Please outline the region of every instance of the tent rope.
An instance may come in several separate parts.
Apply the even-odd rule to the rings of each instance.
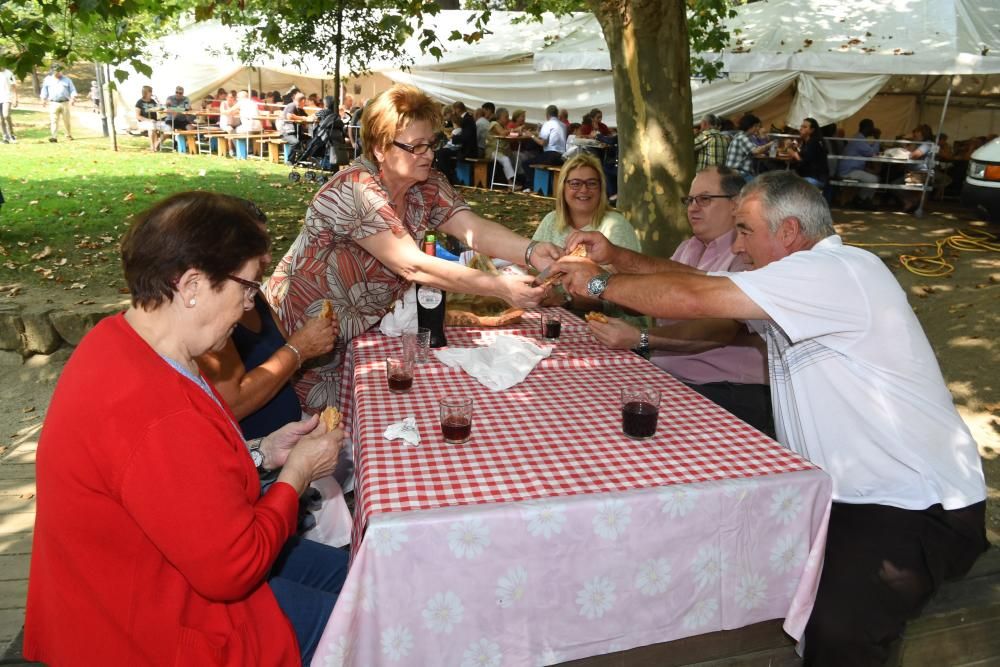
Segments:
[[[957,233],[931,243],[847,243],[856,247],[901,247],[912,248],[931,247],[936,249],[936,255],[902,254],[898,258],[902,266],[915,275],[932,278],[946,276],[956,269],[944,256],[945,247],[958,251],[975,252],[1000,252],[1000,243],[996,242],[996,236],[983,230],[961,230]]]

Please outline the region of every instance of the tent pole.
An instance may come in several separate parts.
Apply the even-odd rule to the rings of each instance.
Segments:
[[[935,144],[933,154],[936,155],[937,149],[940,145],[940,138],[944,121],[946,115],[951,94],[954,82],[954,76],[952,76],[949,82],[949,87],[945,95],[941,113],[935,138]],[[924,213],[923,207],[927,194],[928,190],[932,185],[934,169],[934,161],[932,156],[927,180],[924,185],[921,194],[920,202],[914,214],[918,217],[922,217]]]

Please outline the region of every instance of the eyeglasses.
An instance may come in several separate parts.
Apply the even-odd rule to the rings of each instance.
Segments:
[[[404,143],[399,141],[393,140],[392,144],[397,147],[409,153],[416,155],[423,155],[429,150],[438,148],[439,142],[428,143],[410,144]]]
[[[682,197],[681,201],[685,206],[689,206],[695,202],[702,208],[707,206],[711,203],[713,199],[732,199],[737,195],[726,195],[720,194],[718,195],[699,195]]]
[[[245,289],[245,298],[250,301],[253,301],[254,297],[262,289],[262,283],[248,280],[229,274],[227,278],[236,282],[243,286]]]
[[[572,190],[578,190],[586,187],[587,189],[594,190],[600,187],[600,179],[570,179],[565,182],[565,186]]]

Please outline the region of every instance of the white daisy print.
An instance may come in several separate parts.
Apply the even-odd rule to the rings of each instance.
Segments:
[[[500,667],[503,657],[502,653],[498,644],[485,638],[483,638],[469,646],[464,653],[462,658],[461,667]]]
[[[661,511],[665,514],[667,514],[674,518],[685,516],[693,509],[698,495],[698,491],[690,488],[689,485],[674,485],[657,494],[661,503]]]
[[[726,480],[723,484],[723,492],[727,497],[731,497],[735,495],[739,496],[738,500],[742,500],[748,494],[752,492],[758,488],[759,482],[755,479],[752,478],[748,479],[738,479]]]
[[[607,577],[599,576],[585,583],[584,587],[577,592],[576,603],[581,606],[579,614],[590,619],[602,618],[605,613],[613,607],[616,597],[614,583]]]
[[[717,548],[710,545],[701,547],[692,564],[692,568],[698,588],[699,590],[717,581],[726,565],[726,556]]]
[[[402,549],[403,544],[409,540],[404,526],[393,523],[386,523],[370,527],[364,535],[363,541],[377,556],[388,556]]]
[[[374,610],[375,604],[375,587],[373,575],[367,574],[363,577],[362,584],[361,603],[362,609],[366,612],[370,612]]]
[[[559,664],[566,661],[564,655],[547,646],[540,655],[535,659],[535,667],[546,667]]]
[[[798,491],[792,487],[784,487],[774,492],[771,501],[770,516],[775,518],[781,525],[786,525],[796,518],[803,506],[802,499]]]
[[[404,626],[390,627],[381,634],[381,645],[383,654],[392,662],[397,662],[408,655],[413,646],[413,638],[411,632]]]
[[[671,567],[666,558],[658,558],[645,561],[639,568],[634,581],[634,587],[644,595],[651,596],[666,591],[671,579]]]
[[[735,600],[740,607],[748,610],[758,607],[766,599],[767,586],[766,582],[762,576],[752,573],[748,573],[742,577],[736,588],[735,595]]]
[[[453,554],[458,558],[466,558],[473,559],[481,555],[484,549],[491,544],[490,532],[481,519],[474,518],[460,521],[453,524],[448,534],[448,544]]]
[[[324,659],[324,665],[328,667],[342,667],[348,663],[349,650],[350,650],[347,637],[342,636],[335,641],[329,642],[326,648],[328,652]]]
[[[797,570],[801,565],[805,558],[806,553],[805,544],[801,543],[797,536],[793,535],[787,535],[776,542],[772,548],[770,558],[770,563],[773,570],[778,573],[782,574]]]
[[[464,615],[464,608],[459,598],[455,593],[449,591],[436,593],[427,604],[422,613],[425,624],[432,632],[450,634],[456,624],[460,623]]]
[[[631,519],[631,508],[621,500],[611,499],[600,503],[597,513],[593,519],[594,532],[599,536],[607,540],[614,540],[623,534]]]
[[[565,505],[544,501],[539,503],[530,503],[522,512],[522,516],[527,522],[528,532],[534,537],[541,537],[547,540],[553,536],[560,534],[566,522]]]
[[[508,608],[512,606],[523,598],[525,591],[527,579],[527,570],[521,566],[515,566],[508,570],[503,576],[498,579],[496,587],[496,595],[498,605],[503,608]]]
[[[697,629],[706,625],[715,615],[718,609],[718,601],[714,598],[699,601],[694,606],[683,618],[683,624],[685,628],[692,629]]]

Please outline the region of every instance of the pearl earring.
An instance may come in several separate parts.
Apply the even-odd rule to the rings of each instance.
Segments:
[[[195,306],[196,304],[196,300],[195,298],[191,298],[189,302],[190,306]]]

